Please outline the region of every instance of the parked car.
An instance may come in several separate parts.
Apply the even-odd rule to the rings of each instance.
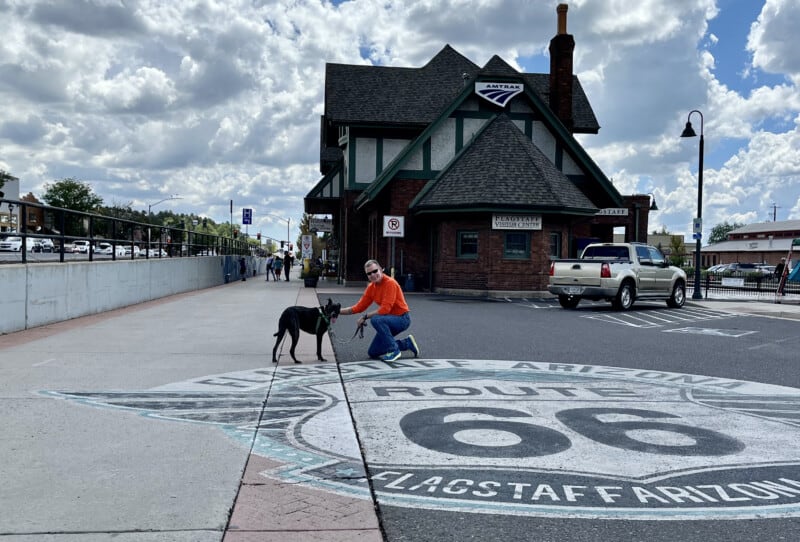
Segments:
[[[152,248],[148,251],[149,253],[148,255],[150,258],[167,257],[167,253],[165,250],[157,248]]]
[[[94,253],[111,255],[113,252],[113,247],[111,243],[104,242],[100,242],[94,247]]]
[[[72,242],[72,253],[83,253],[88,254],[91,248],[91,243],[87,240],[77,240]]]
[[[28,250],[32,252],[55,252],[55,244],[51,239],[47,238],[28,238],[27,241]]]
[[[17,252],[21,251],[22,247],[22,238],[17,236],[10,236],[0,240],[0,251],[13,251]]]

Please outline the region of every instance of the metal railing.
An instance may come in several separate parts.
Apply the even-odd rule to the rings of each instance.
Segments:
[[[165,257],[188,257],[212,255],[251,255],[259,249],[243,239],[234,239],[204,232],[202,227],[197,229],[184,229],[174,225],[158,225],[98,214],[77,211],[17,200],[0,199],[0,204],[11,204],[14,211],[2,213],[5,220],[0,223],[6,231],[0,232],[0,245],[10,237],[20,237],[22,241],[19,251],[0,250],[0,263],[55,261],[51,259],[30,259],[29,254],[51,251],[58,254],[58,262],[72,261],[85,255],[89,261],[97,259],[127,259]],[[108,243],[111,247],[110,254],[100,254],[98,250],[99,243]],[[52,250],[41,243],[45,239],[53,240]],[[74,241],[86,241],[85,248],[77,246]],[[9,254],[20,256],[9,258]]]
[[[701,279],[701,289],[704,298],[719,296],[724,296],[748,298],[760,298],[777,294],[780,279],[773,274],[766,274],[750,271],[743,271],[725,272],[720,274],[710,273],[703,271]],[[800,295],[800,282],[786,281],[782,293],[788,295]],[[694,291],[694,281],[693,276],[687,276],[688,281],[687,288],[688,293]]]

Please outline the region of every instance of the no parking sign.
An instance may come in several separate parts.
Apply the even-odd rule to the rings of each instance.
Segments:
[[[394,216],[388,215],[384,216],[383,227],[383,237],[404,237],[404,216]]]

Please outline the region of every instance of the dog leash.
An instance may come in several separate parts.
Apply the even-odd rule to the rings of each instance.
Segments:
[[[346,344],[353,341],[357,336],[361,339],[365,338],[364,337],[364,330],[366,326],[366,321],[363,322],[357,325],[356,330],[351,338],[347,340],[339,340],[336,336],[332,328],[329,327],[329,332],[333,337],[336,342],[340,344]]]

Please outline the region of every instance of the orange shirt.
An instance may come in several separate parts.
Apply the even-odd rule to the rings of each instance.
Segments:
[[[379,305],[378,314],[384,315],[389,314],[399,316],[409,312],[409,308],[406,302],[401,288],[398,282],[390,276],[384,275],[381,281],[368,284],[362,297],[352,308],[354,314],[362,312],[367,309],[373,302]]]

